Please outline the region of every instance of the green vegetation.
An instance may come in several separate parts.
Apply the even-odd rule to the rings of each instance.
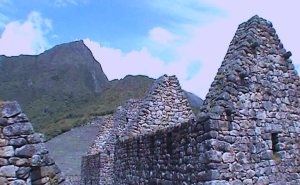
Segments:
[[[86,122],[92,116],[101,115],[111,113],[120,105],[129,98],[139,97],[145,94],[146,90],[154,80],[144,76],[129,76],[121,80],[116,80],[109,82],[100,65],[94,58],[92,54],[82,41],[76,41],[70,43],[59,45],[39,55],[24,55],[13,57],[0,56],[0,99],[7,101],[18,101],[37,131],[44,133],[49,138],[50,138]]]
[[[47,138],[51,138],[64,132],[69,130],[74,127],[79,126],[87,122],[91,117],[111,114],[115,111],[116,107],[121,105],[130,98],[140,98],[144,96],[152,84],[153,83],[153,79],[143,76],[128,76],[123,79],[111,81],[98,96],[96,95],[84,100],[74,97],[70,98],[64,97],[58,98],[45,97],[35,101],[28,106],[23,106],[26,113],[30,118],[36,130],[45,134]]]
[[[59,45],[39,55],[34,56],[24,55],[13,57],[0,56],[0,99],[7,101],[17,100],[32,123],[36,131],[44,133],[48,139],[85,123],[92,117],[101,115],[112,114],[118,106],[122,105],[126,101],[131,98],[142,98],[155,80],[143,75],[134,76],[128,75],[124,79],[109,81],[103,71],[100,64],[94,58],[92,54],[82,41],[75,41],[75,42]],[[192,97],[192,102],[198,102],[198,97],[190,93],[189,96]],[[199,105],[195,104],[196,108]]]

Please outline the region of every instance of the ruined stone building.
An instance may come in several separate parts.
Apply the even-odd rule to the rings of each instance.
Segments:
[[[207,95],[199,114],[195,119],[176,77],[164,75],[156,81],[143,100],[130,100],[123,106],[118,108],[114,116],[105,125],[90,151],[88,155],[83,157],[82,166],[82,184],[114,184],[118,185],[141,184],[215,185],[244,184],[275,185],[300,184],[300,107],[300,84],[299,77],[290,59],[291,53],[285,50],[273,27],[271,22],[256,16],[245,22],[240,24]]]
[[[5,102],[0,104],[0,185],[64,185],[68,184],[64,180],[61,171],[50,156],[44,142],[44,136],[39,133],[35,133],[32,126],[27,117],[22,111],[18,103],[16,102]]]

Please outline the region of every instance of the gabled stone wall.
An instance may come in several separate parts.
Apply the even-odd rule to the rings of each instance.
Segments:
[[[168,127],[154,132],[128,139],[118,141],[115,150],[115,163],[114,167],[115,177],[115,184],[121,185],[136,184],[194,184],[204,182],[208,179],[210,179],[212,174],[207,174],[207,156],[204,155],[208,145],[204,141],[210,137],[209,134],[205,134],[203,126],[204,122],[196,124],[195,122],[187,122]]]
[[[220,160],[210,161],[220,173],[213,182],[218,182],[218,180],[225,180],[233,184],[300,184],[300,179],[299,154],[300,150],[299,141],[300,132],[299,101],[300,99],[299,78],[289,57],[291,53],[285,50],[277,35],[275,30],[270,22],[255,15],[248,21],[239,25],[238,29],[229,47],[228,51],[211,87],[204,103],[206,114],[211,119],[210,130],[215,133],[215,137],[210,141],[220,144],[225,143],[230,145],[230,150],[225,150],[222,148],[214,148],[214,156]],[[201,116],[206,116],[203,112]]]
[[[89,165],[89,161],[100,158],[100,162],[98,167],[100,172],[99,180],[99,184],[114,184],[114,179],[115,147],[117,139],[133,138],[146,132],[154,132],[157,130],[163,129],[171,125],[174,126],[187,121],[194,119],[192,111],[176,77],[164,75],[155,81],[153,85],[147,94],[146,97],[141,100],[130,99],[122,106],[118,107],[113,117],[113,122],[107,120],[100,130],[99,135],[88,153],[89,157],[83,157],[82,162],[82,178],[88,178]]]
[[[233,185],[250,185],[254,184],[265,185],[296,185],[300,183],[300,80],[290,59],[291,53],[286,51],[281,43],[271,22],[257,16],[240,25],[230,45],[227,53],[207,95],[196,121],[195,122],[175,77],[165,76],[159,78],[140,105],[133,115],[137,115],[136,119],[132,119],[130,125],[126,119],[126,108],[121,115],[122,124],[115,124],[121,126],[128,125],[126,134],[115,135],[115,129],[110,136],[113,142],[114,158],[112,166],[114,171],[112,184],[162,184]]]
[[[22,111],[18,103],[14,102],[5,102],[0,105],[0,185],[28,185],[30,184],[35,185],[52,184],[50,185],[64,184],[64,179],[60,170],[50,156],[44,142],[44,135],[37,133],[35,133],[31,124],[26,116]]]
[[[148,132],[153,132],[164,128],[170,126],[172,126],[189,121],[189,120],[194,119],[194,115],[191,108],[189,104],[186,96],[182,89],[176,76],[163,75],[155,81],[153,85],[140,105],[138,115],[134,123],[137,124],[137,130],[138,134],[144,134]]]

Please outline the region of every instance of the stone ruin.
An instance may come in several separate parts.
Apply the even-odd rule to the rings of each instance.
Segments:
[[[266,185],[283,185],[287,184],[294,185],[300,184],[300,88],[300,82],[299,77],[290,58],[291,52],[285,50],[271,22],[257,16],[254,16],[246,22],[240,24],[208,93],[199,114],[195,119],[189,106],[175,77],[164,76],[158,79],[144,100],[131,100],[117,110],[107,132],[107,140],[103,139],[94,153],[83,157],[82,166],[82,184],[144,184],[229,185],[249,185],[253,184]]]
[[[5,102],[0,104],[0,184],[5,185],[59,185],[66,184],[60,170],[50,156],[44,142],[44,136],[39,133],[35,133],[32,126],[27,117],[22,111],[18,103],[14,102]]]
[[[87,154],[87,156],[82,157],[82,165],[81,184],[114,184],[114,162],[115,147],[117,140],[132,138],[162,129],[180,124],[194,119],[195,117],[188,103],[187,97],[181,88],[178,79],[174,76],[163,75],[163,76],[157,79],[146,95],[142,100],[130,99],[122,106],[118,107],[113,117],[109,117],[100,128],[99,134]]]

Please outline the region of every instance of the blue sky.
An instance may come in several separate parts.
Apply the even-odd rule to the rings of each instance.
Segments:
[[[300,30],[297,25],[298,9],[299,5],[297,1],[289,0],[275,2],[270,0],[261,1],[255,0],[245,0],[241,2],[230,0],[226,1],[214,0],[112,0],[0,0],[0,54],[11,56],[22,54],[37,54],[58,44],[82,39],[91,50],[96,58],[101,64],[109,79],[122,78],[128,74],[143,74],[156,78],[164,74],[177,75],[183,88],[204,98],[225,54],[238,25],[256,14],[271,21],[284,45],[287,50],[291,50],[293,54],[292,58],[295,65],[300,67],[300,56],[298,43]]]

